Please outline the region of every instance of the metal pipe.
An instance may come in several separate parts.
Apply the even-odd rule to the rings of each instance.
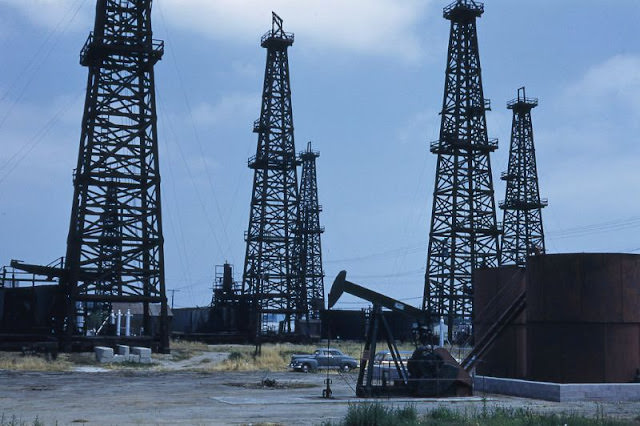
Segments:
[[[116,336],[120,336],[121,334],[121,319],[122,315],[121,310],[118,310],[117,316],[116,319]]]
[[[131,318],[132,314],[130,313],[130,309],[127,309],[126,317],[125,322],[125,336],[130,336],[130,332]]]

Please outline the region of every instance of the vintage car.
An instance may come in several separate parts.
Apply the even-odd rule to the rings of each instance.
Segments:
[[[373,380],[380,381],[391,384],[395,380],[399,380],[400,376],[397,370],[390,351],[379,351],[375,354],[373,364]],[[399,351],[400,358],[405,367],[407,366],[407,361],[412,355],[414,351]]]
[[[329,348],[317,348],[313,354],[306,355],[294,354],[289,365],[290,368],[296,371],[307,372],[313,372],[319,369],[338,369],[342,371],[347,372],[357,367],[358,363],[354,358],[344,354],[340,350]]]

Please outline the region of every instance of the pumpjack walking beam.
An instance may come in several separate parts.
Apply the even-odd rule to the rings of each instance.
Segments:
[[[427,325],[429,317],[424,311],[346,280],[346,271],[341,271],[337,276],[331,288],[328,298],[328,305],[329,309],[333,307],[344,292],[371,302],[373,306],[369,320],[363,354],[361,358],[356,390],[358,396],[370,397],[374,395],[373,375],[374,357],[376,353],[377,340],[380,330],[384,333],[386,342],[397,372],[404,385],[408,385],[409,376],[406,368],[403,363],[390,327],[383,314],[382,307],[393,311],[403,313],[417,322],[414,331],[415,343],[431,344],[432,336]]]

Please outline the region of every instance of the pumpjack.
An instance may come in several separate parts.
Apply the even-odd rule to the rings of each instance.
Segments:
[[[357,397],[400,396],[430,397],[447,396],[470,396],[472,392],[472,381],[470,376],[444,347],[434,347],[433,334],[430,325],[430,316],[428,312],[414,307],[346,280],[346,271],[341,271],[333,282],[328,298],[328,306],[331,310],[344,292],[373,303],[373,308],[370,315],[365,338],[365,345],[360,361],[360,366],[356,389]],[[383,308],[404,314],[413,321],[412,332],[415,348],[405,367],[388,322],[385,318]],[[374,379],[374,361],[377,343],[380,332],[384,335],[388,348],[393,360],[392,366],[397,374],[392,376],[399,378],[390,383],[384,380],[380,382]]]

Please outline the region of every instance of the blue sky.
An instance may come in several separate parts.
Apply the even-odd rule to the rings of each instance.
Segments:
[[[245,160],[255,152],[257,138],[250,129],[259,112],[265,53],[258,38],[270,27],[270,12],[274,9],[297,39],[289,52],[297,149],[301,151],[309,139],[321,154],[317,164],[322,217],[326,291],[341,268],[356,282],[417,305],[421,304],[436,156],[428,152],[428,142],[438,138],[449,22],[441,17],[446,1],[424,0],[276,0],[155,0],[153,15],[154,37],[166,40],[165,57],[156,66],[167,288],[176,290],[175,307],[206,305],[210,300],[214,266],[227,260],[235,265],[237,278],[241,279],[252,177]],[[550,202],[543,215],[548,252],[640,252],[640,174],[637,169],[640,147],[640,49],[637,42],[640,5],[636,0],[536,0],[487,0],[478,29],[485,95],[492,100],[493,111],[487,114],[489,135],[500,139],[500,148],[491,158],[495,178],[506,168],[512,112],[504,107],[522,84],[541,104],[532,112],[541,192]],[[0,263],[7,264],[12,259],[45,264],[65,254],[72,190],[71,173],[76,164],[87,71],[78,64],[78,53],[93,25],[94,1],[84,0],[0,0],[0,236]],[[495,179],[496,200],[504,199],[504,182]],[[365,306],[362,302],[346,298],[340,308]]]

